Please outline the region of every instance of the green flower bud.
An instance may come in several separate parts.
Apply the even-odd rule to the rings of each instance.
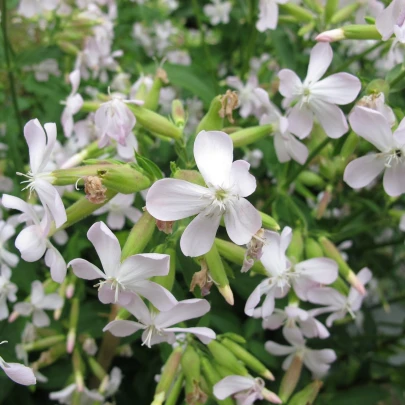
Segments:
[[[68,54],[73,56],[77,56],[80,52],[80,50],[74,45],[71,42],[63,40],[59,40],[61,41],[57,41],[57,44],[62,51]]]
[[[233,371],[215,361],[213,361],[213,365],[214,367],[222,378],[224,378],[231,375],[234,375]]]
[[[168,83],[167,74],[162,68],[158,68],[155,75],[151,88],[148,93],[144,97],[145,102],[143,107],[148,109],[152,111],[156,111],[158,107],[159,103],[160,91],[164,84]]]
[[[175,99],[172,103],[172,117],[175,124],[177,126],[180,128],[184,128],[186,121],[186,116],[183,104],[181,100]]]
[[[346,25],[341,28],[335,29],[328,31],[323,32],[316,37],[315,39],[320,42],[333,42],[342,40],[347,39],[362,39],[360,40],[372,39],[381,40],[381,35],[377,29],[374,25]]]
[[[269,230],[275,231],[279,231],[280,229],[280,227],[278,223],[269,215],[260,211],[259,212],[259,213],[262,219],[262,227]]]
[[[274,377],[270,370],[254,356],[245,349],[230,339],[228,338],[221,339],[221,343],[227,348],[240,360],[250,369],[258,374],[263,377],[270,380],[274,380]]]
[[[121,259],[123,261],[128,257],[137,254],[142,253],[152,237],[155,229],[155,220],[146,210],[137,222],[132,228],[124,245],[122,250]]]
[[[361,4],[357,2],[356,3],[350,4],[338,10],[332,15],[330,19],[330,23],[334,25],[339,24],[349,19],[350,19],[360,6]]]
[[[212,355],[217,363],[223,366],[228,368],[230,370],[235,374],[244,376],[248,375],[248,371],[246,369],[243,365],[227,347],[215,340],[212,340],[207,346]]]
[[[244,337],[238,334],[231,332],[227,332],[221,335],[221,336],[225,338],[228,338],[233,341],[237,343],[244,344],[246,344],[247,341],[246,340]]]
[[[80,310],[79,309],[80,302],[78,298],[73,298],[71,301],[71,305],[69,321],[69,330],[67,338],[67,344],[66,349],[68,353],[72,353],[73,350],[75,345],[76,337],[77,325],[79,317]]]
[[[170,391],[164,404],[167,405],[177,405],[183,387],[184,381],[184,376],[183,372],[180,372]]]
[[[23,347],[24,351],[28,352],[37,351],[41,351],[45,349],[47,349],[61,342],[64,342],[66,338],[65,335],[53,335],[55,336],[51,336],[40,339],[29,343],[23,344]]]
[[[301,375],[302,367],[302,359],[300,356],[296,355],[284,375],[280,387],[279,392],[279,396],[283,403],[287,402],[291,395],[294,391],[299,381]]]
[[[269,124],[264,125],[251,127],[234,132],[230,136],[233,142],[234,147],[240,147],[248,145],[257,141],[261,139],[270,134],[273,130],[273,126]]]
[[[319,174],[307,170],[303,170],[297,177],[297,178],[300,182],[306,186],[313,187],[321,188],[325,186],[325,182]]]
[[[302,259],[303,254],[304,250],[304,244],[301,230],[299,228],[295,228],[293,231],[292,238],[291,242],[287,250],[287,255],[291,258],[292,258],[295,263],[299,263]]]
[[[316,380],[307,386],[302,390],[295,394],[289,403],[289,405],[301,405],[303,404],[308,405],[312,405],[317,397],[318,394],[323,384],[323,382],[318,380]]]
[[[214,97],[211,103],[208,111],[206,115],[202,119],[199,124],[196,130],[197,135],[202,130],[208,131],[217,130],[221,130],[223,127],[223,118],[221,118],[219,113],[222,108],[221,95]]]
[[[326,24],[329,23],[332,17],[336,12],[338,10],[339,4],[339,0],[327,0],[326,3],[324,11],[324,19]]]
[[[190,405],[197,405],[201,403],[205,403],[207,399],[207,395],[200,387],[201,374],[200,361],[200,357],[192,346],[188,345],[182,357],[181,362],[182,369],[185,377],[185,385],[186,403]]]
[[[367,86],[365,90],[365,93],[369,95],[378,95],[382,92],[384,94],[386,101],[388,98],[390,90],[390,86],[388,82],[383,79],[375,79],[370,82]]]
[[[295,4],[291,3],[286,3],[288,4],[279,4],[279,9],[285,13],[290,15],[294,17],[299,21],[302,22],[311,22],[314,20],[314,16],[311,12],[304,8]]]
[[[98,380],[102,381],[107,375],[106,371],[103,368],[94,357],[90,356],[89,355],[87,359],[91,370],[93,374],[98,378]]]
[[[128,165],[114,165],[114,166],[104,170],[99,170],[98,175],[102,180],[103,185],[109,189],[124,194],[131,194],[145,189],[150,187],[151,183],[150,179],[138,171],[134,169]]]
[[[305,241],[305,254],[307,259],[315,258],[319,257],[323,257],[324,255],[322,247],[315,239],[311,238],[307,238]]]
[[[359,142],[359,138],[352,130],[348,135],[342,147],[340,154],[341,158],[346,162],[347,159],[353,154],[356,149]]]
[[[215,243],[209,252],[204,255],[206,261],[212,278],[219,291],[230,305],[234,305],[234,299],[232,291],[229,285],[229,281],[221,258],[215,245]]]

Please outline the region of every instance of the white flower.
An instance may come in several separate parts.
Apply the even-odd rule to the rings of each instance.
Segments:
[[[313,374],[317,378],[324,376],[330,368],[330,364],[336,360],[336,355],[334,351],[330,349],[316,350],[312,350],[306,347],[306,342],[298,328],[285,328],[283,332],[285,339],[292,345],[290,346],[281,345],[275,342],[271,341],[266,342],[265,345],[266,350],[272,354],[278,356],[283,356],[288,355],[282,365],[283,370],[287,370],[292,362],[295,356],[301,357],[304,364]]]
[[[255,27],[259,30],[257,31],[263,32],[268,29],[273,30],[277,27],[278,19],[278,4],[284,4],[288,2],[288,0],[260,0],[259,5],[259,17]]]
[[[258,81],[257,76],[251,75],[247,81],[245,86],[243,83],[238,77],[234,76],[227,77],[226,82],[229,87],[235,88],[238,92],[239,107],[240,107],[239,113],[242,118],[246,118],[250,115],[256,115],[257,112],[261,105],[261,101],[257,96],[254,90],[258,87]]]
[[[271,124],[273,125],[273,129],[274,145],[277,157],[280,162],[283,163],[287,162],[293,159],[299,163],[304,164],[308,156],[308,149],[304,144],[299,141],[288,131],[289,123],[288,119],[282,116],[280,112],[276,106],[272,104],[266,91],[258,87],[254,92],[259,99],[266,112],[260,117],[260,125]]]
[[[308,296],[309,301],[315,304],[324,305],[325,307],[312,310],[315,315],[326,313],[331,313],[326,321],[327,326],[331,327],[334,321],[345,317],[348,312],[355,319],[355,313],[360,309],[363,300],[365,296],[360,294],[357,289],[351,286],[348,297],[343,295],[339,292],[332,288],[325,287],[323,288],[316,288],[309,291]],[[358,280],[365,286],[372,278],[372,272],[367,268],[363,268],[357,275]]]
[[[205,344],[216,338],[215,332],[208,328],[204,327],[193,327],[189,328],[175,327],[170,326],[202,316],[210,310],[210,305],[205,299],[191,299],[180,301],[171,309],[167,311],[158,313],[151,312],[139,296],[135,295],[129,305],[124,307],[135,316],[139,322],[124,320],[115,320],[106,325],[103,331],[110,331],[114,336],[123,337],[131,335],[139,330],[144,330],[142,337],[143,345],[150,347],[155,344],[165,342],[172,344],[176,341],[175,332],[182,332],[191,333],[195,335]]]
[[[12,381],[22,385],[32,385],[36,384],[36,379],[33,370],[30,368],[18,363],[9,363],[5,362],[3,358],[0,355],[0,367]],[[8,342],[0,342],[0,345]]]
[[[128,218],[133,224],[138,221],[142,214],[140,211],[132,206],[135,199],[135,194],[118,194],[101,208],[95,211],[93,215],[100,215],[108,212],[107,219],[107,224],[110,229],[116,230],[120,230],[124,227],[125,223],[125,219]]]
[[[217,25],[221,23],[225,24],[229,23],[229,16],[232,6],[231,2],[228,1],[222,2],[222,0],[211,0],[212,4],[208,4],[203,7],[204,14],[209,18],[212,25]]]
[[[69,405],[73,404],[74,395],[76,395],[80,398],[78,404],[83,405],[90,405],[97,401],[104,401],[104,396],[94,390],[90,390],[85,387],[79,387],[75,384],[71,384],[59,391],[49,393],[49,399],[58,401],[60,404]]]
[[[166,56],[169,63],[187,66],[191,65],[192,61],[190,56],[188,52],[184,50],[172,50],[174,51],[167,52]]]
[[[45,82],[49,80],[49,76],[52,75],[59,77],[61,73],[59,69],[57,61],[54,59],[47,59],[37,64],[33,65],[24,69],[25,70],[34,72],[35,79],[40,82]]]
[[[9,223],[7,223],[1,219],[0,224],[0,264],[4,264],[10,267],[14,267],[18,264],[19,258],[14,254],[8,251],[6,248],[7,241],[15,234],[15,228]]]
[[[51,172],[46,169],[50,161],[51,154],[54,148],[56,140],[56,125],[53,123],[48,123],[44,125],[46,133],[37,119],[32,119],[24,126],[24,135],[28,144],[30,159],[30,171],[26,174],[16,173],[29,178],[22,183],[29,183],[25,188],[29,188],[31,193],[34,189],[41,202],[50,213],[54,219],[56,227],[60,227],[67,219],[65,209],[61,198],[56,188],[52,184],[55,178],[53,177]]]
[[[367,108],[357,106],[349,118],[350,124],[354,132],[375,146],[381,153],[373,153],[356,159],[348,164],[344,173],[344,181],[351,187],[355,189],[364,187],[371,183],[380,173],[384,171],[383,185],[387,194],[391,196],[398,196],[405,192],[405,119],[403,119],[393,134],[390,125],[385,116],[378,112]]]
[[[104,272],[88,261],[80,258],[72,260],[68,265],[72,267],[76,276],[85,280],[104,279],[99,285],[99,298],[102,303],[118,303],[122,305],[127,305],[135,294],[139,294],[151,301],[154,306],[161,310],[169,309],[178,302],[170,292],[158,284],[147,280],[151,277],[168,275],[170,256],[161,254],[139,254],[128,257],[121,264],[121,248],[118,240],[108,227],[102,222],[97,222],[88,230],[87,237],[95,248],[102,264]]]
[[[77,68],[69,75],[69,79],[72,86],[72,90],[70,94],[64,103],[66,104],[62,114],[61,121],[63,128],[65,136],[69,138],[72,134],[74,126],[73,115],[79,112],[83,104],[83,99],[81,95],[77,93],[80,83],[80,72]]]
[[[18,9],[18,13],[26,18],[30,18],[36,16],[34,15],[42,14],[47,11],[51,11],[56,9],[61,1],[59,0],[21,0]]]
[[[14,305],[14,310],[23,316],[32,316],[32,321],[35,326],[39,328],[49,326],[50,324],[50,319],[44,310],[56,310],[61,308],[63,304],[63,299],[56,293],[45,295],[44,287],[40,281],[34,281],[31,286],[31,294],[29,302],[21,302]]]
[[[160,221],[174,221],[198,214],[183,232],[180,243],[184,255],[194,257],[202,255],[208,252],[212,246],[220,221],[223,215],[227,232],[231,240],[238,245],[247,244],[253,236],[261,227],[261,219],[260,215],[253,205],[244,198],[252,194],[256,188],[256,180],[249,172],[250,165],[245,161],[239,160],[232,163],[233,157],[233,146],[232,141],[226,133],[218,131],[202,131],[197,135],[194,145],[194,155],[196,163],[207,185],[205,188],[182,180],[172,179],[162,179],[153,184],[147,193],[146,206],[149,213]]]
[[[261,400],[265,399],[271,403],[280,404],[282,403],[281,399],[275,394],[265,389],[264,381],[260,378],[254,378],[250,376],[228,375],[213,386],[213,393],[216,398],[220,400],[223,400],[229,397],[236,398],[238,405],[251,405],[257,400]]]
[[[7,304],[7,300],[11,302],[15,302],[17,298],[16,297],[16,293],[18,289],[16,285],[10,281],[11,275],[11,270],[6,266],[2,264],[0,274],[0,321],[8,318],[9,312]]]
[[[384,41],[389,40],[393,33],[400,42],[405,43],[405,0],[394,0],[381,12],[380,12],[376,19],[376,23],[375,24],[377,29],[381,35]]]
[[[396,118],[392,108],[385,104],[385,98],[384,93],[380,92],[382,93],[367,95],[362,97],[360,101],[357,104],[357,105],[377,111],[384,115],[386,119],[389,123],[392,128],[396,122]]]
[[[318,337],[322,339],[329,337],[329,333],[325,326],[315,318],[314,310],[306,311],[294,305],[289,305],[282,310],[278,309],[275,309],[273,314],[269,317],[265,318],[262,323],[263,328],[273,330],[277,329],[284,324],[284,328],[289,328],[298,327],[306,338],[311,338]]]
[[[131,103],[141,105],[144,101],[132,100],[126,100],[122,97],[117,95],[113,95],[111,100],[100,105],[95,114],[95,124],[100,134],[99,146],[102,147],[106,146],[109,142],[109,138],[116,140],[121,146],[126,146],[128,137],[132,131],[136,123],[136,119],[134,115],[126,105],[126,103]]]
[[[64,279],[66,275],[66,264],[62,256],[59,252],[52,244],[47,237],[50,227],[51,221],[49,213],[45,210],[42,220],[39,219],[33,207],[19,198],[4,194],[2,198],[2,203],[6,208],[19,210],[23,213],[20,217],[20,221],[26,222],[28,226],[22,230],[15,240],[15,245],[20,252],[23,259],[28,262],[34,262],[38,260],[45,254],[45,264],[50,268],[52,280],[61,283]]]
[[[245,306],[245,313],[250,316],[260,316],[264,319],[268,317],[273,313],[275,304],[275,298],[280,298],[286,295],[292,285],[297,296],[302,300],[306,301],[309,290],[315,286],[322,284],[330,284],[335,281],[338,275],[338,267],[335,261],[327,258],[314,258],[295,264],[291,263],[285,255],[286,250],[291,241],[292,235],[292,231],[290,227],[285,227],[280,236],[277,232],[265,231],[264,237],[265,243],[262,249],[263,253],[260,260],[268,273],[269,277],[263,280],[256,288],[249,297]],[[260,302],[262,295],[266,295],[261,308],[256,308]]]
[[[292,107],[288,116],[289,125],[288,130],[302,139],[310,134],[313,126],[313,119],[315,115],[328,136],[332,138],[340,138],[348,129],[346,119],[342,111],[337,105],[343,105],[352,103],[360,91],[361,85],[359,78],[347,73],[339,73],[331,75],[320,81],[332,61],[333,53],[331,46],[327,43],[318,43],[311,51],[307,75],[303,83],[293,70],[284,69],[279,72],[280,83],[279,91],[286,98],[283,105]]]

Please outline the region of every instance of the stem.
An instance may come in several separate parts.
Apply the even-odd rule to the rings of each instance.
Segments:
[[[330,143],[332,139],[330,138],[326,138],[311,152],[304,165],[300,166],[293,174],[285,184],[289,185],[290,184],[294,181],[301,172],[307,168],[315,156],[317,156],[319,152],[320,152]]]
[[[14,77],[11,67],[11,61],[9,52],[10,50],[8,38],[7,27],[7,11],[6,0],[2,0],[2,9],[1,24],[2,28],[3,38],[4,51],[7,69],[8,78],[10,83],[10,88],[12,101],[15,115],[20,134],[24,133],[23,132],[23,127],[19,111],[17,96]],[[13,155],[11,160],[13,164],[16,172],[20,166],[22,168],[22,163],[18,151],[17,142],[14,136],[13,139],[9,139],[9,143],[12,155]],[[9,138],[13,135],[12,132],[8,131]]]

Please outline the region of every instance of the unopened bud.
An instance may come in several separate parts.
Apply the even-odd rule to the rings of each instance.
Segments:
[[[75,56],[77,56],[80,52],[80,50],[74,45],[70,42],[66,41],[58,41],[57,44],[61,49],[63,51],[68,54]]]
[[[99,170],[98,175],[102,181],[103,185],[107,187],[110,190],[125,194],[131,194],[148,188],[151,184],[151,180],[144,174],[128,165],[115,165],[105,170]]]
[[[341,9],[336,11],[330,20],[330,23],[334,25],[336,24],[340,24],[340,23],[352,18],[353,15],[361,5],[361,3],[357,2],[356,2],[346,6],[341,8]]]
[[[279,396],[283,402],[287,402],[291,395],[294,391],[297,385],[301,375],[302,367],[303,363],[302,362],[302,357],[296,355],[293,359],[282,379],[279,392]]]
[[[45,338],[43,338],[34,342],[23,344],[23,348],[25,352],[37,351],[41,351],[45,349],[47,349],[61,342],[65,341],[65,336],[63,335],[56,335],[52,336],[49,336]]]
[[[183,372],[180,372],[176,380],[172,386],[165,402],[165,405],[177,405],[183,388],[184,376]]]
[[[82,372],[83,367],[82,360],[79,352],[76,348],[76,350],[74,350],[72,359],[73,365],[74,376],[75,378],[76,388],[78,392],[82,392],[84,389],[84,385],[83,370]]]
[[[82,345],[83,350],[88,354],[88,355],[93,356],[96,354],[98,349],[95,339],[91,337],[86,337]]]
[[[381,35],[377,29],[374,25],[348,25],[341,28],[323,32],[316,37],[315,39],[320,42],[333,42],[346,39],[362,39],[360,40],[372,39],[381,40]]]
[[[102,182],[100,178],[96,176],[88,176],[84,178],[84,185],[85,189],[86,197],[91,203],[96,204],[100,204],[106,201],[106,194],[107,188],[103,186]]]
[[[325,182],[323,178],[318,174],[308,170],[303,170],[297,177],[298,180],[303,184],[310,187],[315,187],[319,188],[324,186]]]
[[[75,287],[74,283],[69,283],[66,289],[65,295],[67,299],[71,299],[73,296],[75,291]]]
[[[279,7],[283,12],[292,16],[296,18],[298,21],[303,22],[309,22],[314,21],[315,17],[311,12],[304,8],[296,4],[292,3],[287,3],[285,4],[280,4]]]
[[[317,219],[321,219],[324,215],[329,205],[329,204],[332,200],[332,191],[331,186],[328,186],[324,192],[323,191],[322,197],[318,205],[316,217]]]
[[[249,127],[232,133],[230,136],[233,142],[234,147],[240,147],[248,145],[257,141],[271,134],[273,130],[273,126],[269,124],[265,124],[265,125]]]
[[[336,29],[330,30],[329,31],[325,31],[321,33],[316,36],[315,40],[319,42],[333,42],[345,39],[344,31],[340,28]]]
[[[262,220],[262,224],[263,228],[274,231],[278,231],[280,230],[280,226],[279,225],[271,216],[260,211],[260,213],[259,211]]]
[[[324,255],[322,247],[320,245],[315,239],[311,238],[307,238],[305,241],[305,254],[307,259],[309,259],[319,257],[323,257]]]
[[[10,315],[8,319],[8,321],[9,323],[13,323],[19,316],[20,315],[17,311],[13,311]]]
[[[222,108],[221,95],[214,97],[211,103],[208,111],[206,115],[202,119],[197,127],[196,132],[197,134],[203,130],[207,131],[220,130],[223,128],[223,120],[220,116],[219,113]]]
[[[198,171],[194,170],[185,170],[177,169],[173,174],[173,178],[187,181],[205,187],[205,182],[202,176]]]
[[[225,94],[220,97],[221,107],[219,111],[219,115],[222,119],[223,118],[227,117],[228,121],[233,124],[234,120],[232,114],[233,110],[236,109],[239,103],[238,95],[235,91],[227,90]]]
[[[294,395],[289,403],[289,405],[303,405],[301,404],[311,405],[314,403],[321,388],[323,384],[323,382],[319,380],[315,380],[310,384],[305,387],[305,388]]]
[[[345,161],[353,154],[356,149],[356,148],[359,143],[359,137],[352,130],[348,135],[344,143],[340,152],[340,154],[341,158],[345,160]]]
[[[304,250],[304,244],[301,230],[299,228],[295,228],[293,231],[292,238],[291,242],[287,250],[287,255],[295,262],[293,263],[298,263],[303,260],[302,259],[303,254]]]
[[[267,401],[276,404],[282,404],[283,402],[279,396],[273,392],[265,388],[263,388],[262,393],[261,391],[263,398]]]
[[[157,219],[156,221],[156,225],[159,231],[163,232],[166,234],[172,234],[173,230],[173,226],[175,221],[162,221]]]
[[[217,363],[227,368],[236,375],[240,375],[244,376],[249,375],[245,367],[229,349],[222,344],[215,340],[212,340],[207,346],[212,355]]]
[[[79,317],[79,307],[80,303],[78,298],[77,298],[72,299],[69,321],[69,330],[67,340],[67,344],[66,349],[68,353],[72,353],[73,350],[75,345],[76,337],[76,333],[77,325]]]
[[[184,128],[185,123],[186,121],[186,116],[183,104],[181,100],[175,99],[172,103],[172,118],[177,127]]]

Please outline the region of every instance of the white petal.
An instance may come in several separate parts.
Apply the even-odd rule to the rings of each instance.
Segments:
[[[292,135],[288,133],[284,133],[284,143],[288,153],[291,157],[293,159],[297,162],[301,164],[305,163],[308,157],[308,149],[306,145],[302,143],[298,140]]]
[[[350,113],[349,120],[350,124],[354,132],[374,145],[378,149],[383,152],[390,150],[394,146],[393,137],[389,122],[387,120],[381,113],[361,106],[356,106],[351,114]]]
[[[125,215],[121,212],[109,212],[109,213],[107,217],[107,224],[110,229],[115,230],[120,230],[124,227],[125,223]]]
[[[91,263],[86,260],[78,258],[73,260],[69,262],[67,266],[69,267],[71,266],[75,275],[80,278],[87,280],[92,280],[100,278],[105,279],[106,277],[104,273],[97,267]]]
[[[120,337],[124,337],[129,336],[141,329],[144,329],[143,325],[133,321],[121,320],[116,320],[109,323],[103,328],[103,332],[109,331],[109,332],[115,336]]]
[[[302,274],[299,276],[305,277],[317,283],[324,284],[330,284],[336,280],[338,275],[338,267],[337,263],[333,260],[328,258],[314,258],[301,262],[295,265],[295,270]]]
[[[291,345],[300,347],[305,345],[305,341],[303,336],[299,328],[293,327],[286,327],[284,328],[283,329],[283,334],[285,338]]]
[[[317,377],[321,377],[326,374],[330,367],[329,363],[331,363],[336,360],[336,355],[334,351],[330,349],[324,349],[322,350],[310,350],[306,352],[303,361],[306,367]]]
[[[353,102],[361,90],[361,82],[356,76],[346,73],[336,73],[318,82],[311,87],[311,95],[326,102],[334,104],[343,105]]]
[[[209,191],[207,188],[199,186],[183,180],[171,179],[162,179],[153,184],[149,190],[146,199],[146,206],[149,213],[154,217],[160,220],[167,221],[172,221],[181,219],[198,214],[209,204],[209,200],[202,197]]]
[[[263,328],[273,330],[275,330],[281,327],[287,318],[286,314],[283,312],[275,312],[270,316],[264,319],[262,324]],[[280,310],[275,310],[278,311]]]
[[[274,136],[274,145],[277,157],[280,163],[284,163],[289,161],[292,159],[291,158],[288,152],[285,144],[286,140],[281,133],[276,133]]]
[[[28,262],[34,262],[40,259],[44,254],[47,248],[46,243],[46,239],[39,235],[40,230],[37,225],[32,225],[22,230],[15,240],[15,246],[20,252],[23,259]]]
[[[129,304],[124,307],[130,312],[141,322],[145,325],[151,325],[153,322],[148,308],[142,299],[136,294],[135,294],[132,300]]]
[[[366,186],[372,182],[385,168],[385,159],[380,157],[375,154],[367,155],[357,159],[349,163],[345,169],[344,176],[344,181],[351,187],[355,189],[361,188]]]
[[[21,315],[24,316],[30,316],[34,309],[32,304],[27,302],[21,302],[16,304],[15,304],[13,309]]]
[[[250,295],[247,300],[245,305],[245,309],[244,310],[246,315],[251,316],[253,316],[254,312],[254,310],[258,305],[260,303],[261,297],[265,292],[266,291],[262,288],[264,284],[268,284],[268,280],[266,279],[257,286]]]
[[[222,400],[238,392],[251,389],[256,384],[254,379],[249,377],[245,377],[237,375],[232,375],[224,378],[213,386],[213,392],[216,398]]]
[[[231,177],[230,182],[237,191],[237,194],[241,197],[246,197],[250,195],[255,191],[256,187],[256,180],[254,176],[249,173],[250,164],[244,160],[238,160],[233,162],[231,170]]]
[[[39,220],[37,215],[34,210],[32,205],[31,205],[19,198],[11,195],[3,194],[1,201],[2,204],[5,208],[18,210],[25,214],[28,220],[32,220],[34,223],[39,224]]]
[[[121,249],[117,238],[103,222],[97,222],[91,226],[87,234],[87,237],[94,246],[101,261],[105,273],[107,277],[116,277],[116,273],[120,267]]]
[[[210,304],[204,299],[189,299],[178,302],[173,308],[168,311],[160,312],[155,319],[155,323],[157,327],[162,328],[166,328],[181,322],[191,319],[197,318],[202,316],[206,314],[210,309]]]
[[[265,1],[260,1],[259,17],[257,22],[256,27],[259,32],[263,32],[269,29],[273,30],[277,27],[278,19],[278,6],[276,1],[272,0]]]
[[[396,197],[404,193],[405,193],[405,164],[401,162],[394,162],[391,167],[386,168],[384,175],[383,182],[384,189],[388,195],[392,197]]]
[[[233,157],[233,144],[231,139],[228,134],[220,131],[201,131],[196,137],[194,145],[194,157],[198,168],[206,183],[216,186],[227,186],[229,181],[229,177],[232,165]]]
[[[7,363],[0,360],[0,366],[9,378],[13,381],[19,384],[29,386],[27,385],[32,385],[36,384],[36,379],[33,370],[30,368],[18,363]]]
[[[142,214],[142,212],[136,208],[132,207],[128,207],[124,212],[125,216],[133,223],[135,223],[141,218]]]
[[[316,99],[312,99],[310,103],[311,107],[317,118],[319,122],[325,131],[328,137],[335,139],[340,137],[344,135],[348,130],[348,125],[345,116],[342,111],[338,106]]]
[[[40,169],[45,152],[46,144],[46,134],[38,120],[39,119],[33,119],[28,122],[24,127],[24,136],[27,142],[29,150],[31,171],[35,174],[38,173],[39,169]]]
[[[138,281],[136,285],[133,289],[136,293],[144,297],[150,301],[158,310],[163,311],[167,311],[174,307],[178,302],[171,292],[166,289],[160,285],[154,282],[148,281]]]
[[[352,311],[357,311],[360,309],[362,302],[365,297],[358,292],[354,287],[351,287],[350,292],[349,290],[348,300],[350,304]],[[358,280],[365,286],[372,278],[372,272],[367,268],[363,268],[357,275]]]
[[[181,332],[194,334],[202,343],[207,344],[209,343],[216,338],[216,334],[212,329],[205,327],[199,327],[181,328],[176,327],[172,328],[164,328],[165,332]]]
[[[64,403],[61,400],[67,401],[65,400],[70,399],[70,397],[76,390],[76,384],[71,384],[69,385],[63,389],[57,392],[51,392],[48,397],[52,400],[57,400],[61,403]]]
[[[50,269],[51,276],[52,280],[58,283],[62,283],[66,276],[67,270],[67,266],[65,261],[63,257],[57,249],[52,245],[50,245],[45,255],[45,263]]]
[[[270,353],[276,356],[284,356],[292,353],[295,352],[295,348],[291,346],[289,346],[281,345],[275,342],[271,341],[267,341],[265,344],[265,349]]]
[[[292,229],[288,227],[285,227],[282,232],[281,235],[276,232],[270,231],[265,231],[264,238],[266,242],[262,250],[262,255],[260,259],[266,269],[271,275],[276,276],[286,271],[287,263],[287,259],[285,255],[286,250],[291,240],[292,236]]]
[[[33,313],[32,321],[35,326],[39,328],[45,327],[50,325],[50,319],[48,315],[41,309],[35,309]]]
[[[236,199],[233,204],[227,207],[224,217],[225,226],[229,237],[235,244],[240,245],[248,243],[252,237],[262,226],[262,220],[260,214],[250,202],[243,198]]]
[[[381,35],[384,41],[388,40],[392,35],[394,31],[394,27],[396,24],[398,18],[403,10],[403,0],[393,0],[388,7],[378,14],[375,24],[377,29]]]
[[[309,110],[306,104],[302,104],[301,108],[298,102],[291,110],[288,116],[288,124],[289,122],[288,130],[295,135],[302,139],[309,135],[313,127],[313,112]]]
[[[72,86],[72,92],[70,93],[74,94],[77,93],[80,83],[80,71],[81,70],[77,69],[75,70],[69,74],[69,80]]]
[[[309,64],[306,78],[304,82],[304,85],[312,84],[316,82],[324,75],[331,63],[333,58],[333,52],[331,46],[327,43],[317,43],[312,49],[311,51]]]
[[[181,249],[184,255],[194,257],[200,256],[208,252],[211,248],[214,242],[215,236],[218,229],[221,217],[220,215],[216,215],[210,216],[204,211],[195,217],[187,227],[183,233],[180,242]]]
[[[301,81],[299,77],[292,70],[286,69],[282,69],[278,74],[280,81],[279,88],[279,92],[285,97],[290,98],[295,96],[300,93],[303,86]]]
[[[37,306],[43,299],[45,295],[44,291],[44,287],[40,281],[33,281],[31,285],[31,303],[35,306]]]
[[[59,309],[63,306],[63,302],[64,302],[62,297],[56,293],[46,295],[40,303],[39,302],[38,308],[49,310],[55,310]]]
[[[51,154],[52,153],[56,142],[57,136],[57,131],[56,124],[54,123],[45,123],[44,126],[47,136],[47,143],[39,170],[42,171],[44,170],[49,161]]]
[[[314,288],[308,292],[308,298],[311,303],[334,307],[335,309],[339,309],[345,306],[346,298],[340,293],[336,290],[332,288],[328,287],[322,288]]]

